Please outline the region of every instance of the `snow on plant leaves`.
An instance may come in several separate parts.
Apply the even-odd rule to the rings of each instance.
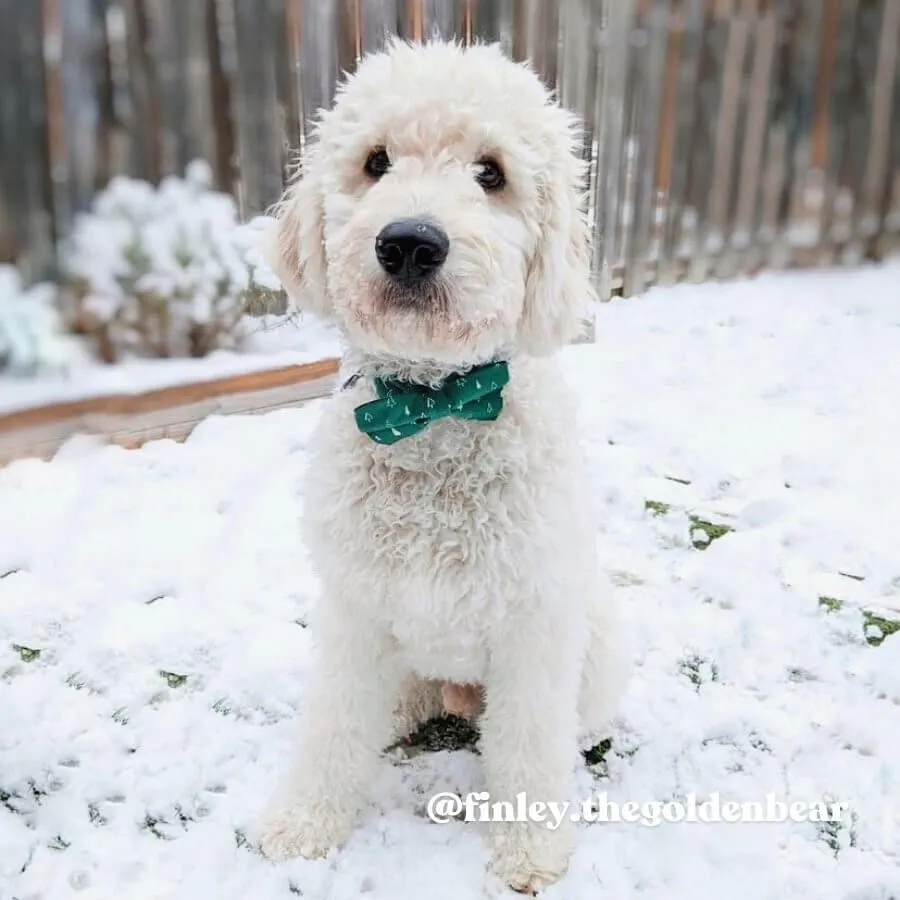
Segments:
[[[55,306],[55,288],[48,284],[41,284],[25,289],[15,267],[2,265],[0,269],[0,373],[20,377],[29,377],[41,374],[66,372],[83,360],[85,355],[76,340],[65,333],[63,321]]]
[[[97,196],[91,210],[78,216],[62,254],[64,273],[75,297],[71,314],[102,344],[106,355],[129,351],[151,356],[203,356],[216,349],[236,347],[241,337],[240,324],[250,296],[273,299],[281,292],[281,285],[263,259],[259,247],[263,233],[273,222],[263,215],[241,224],[233,197],[211,189],[211,175],[204,163],[192,163],[183,178],[166,177],[156,189],[146,182],[118,176]]]

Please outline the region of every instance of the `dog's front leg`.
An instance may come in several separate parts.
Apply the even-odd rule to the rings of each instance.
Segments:
[[[310,858],[322,856],[345,840],[363,803],[377,768],[379,757],[391,734],[392,708],[400,678],[393,642],[389,635],[371,622],[364,621],[358,612],[351,615],[325,607],[320,627],[321,664],[311,687],[297,750],[290,774],[274,797],[259,833],[260,847],[268,857],[281,860],[299,856]]]
[[[520,793],[527,803],[555,804],[544,809],[544,821],[493,822],[491,826],[494,871],[515,891],[533,893],[557,880],[566,872],[574,843],[574,828],[568,814],[554,816],[549,809],[559,810],[570,797],[576,751],[579,656],[560,623],[533,622],[507,629],[492,648],[486,685],[486,708],[482,725],[482,750],[491,804],[504,800],[515,811]]]

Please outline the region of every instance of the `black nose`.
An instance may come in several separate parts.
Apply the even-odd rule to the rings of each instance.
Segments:
[[[391,222],[380,231],[375,240],[375,254],[381,266],[388,275],[407,284],[418,282],[435,272],[446,261],[450,244],[449,238],[443,230],[426,220],[409,218]]]

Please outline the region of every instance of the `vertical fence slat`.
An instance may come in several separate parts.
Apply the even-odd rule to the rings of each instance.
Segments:
[[[814,126],[816,118],[824,114],[825,110],[816,106],[817,88],[816,68],[824,50],[827,57],[828,29],[821,26],[827,24],[829,5],[821,0],[804,0],[800,5],[800,17],[794,33],[791,57],[791,151],[789,159],[790,173],[785,186],[782,209],[787,240],[783,244],[789,253],[782,264],[789,265],[796,259],[808,265],[812,262],[820,237],[820,221],[822,205],[821,170],[814,164]]]
[[[90,92],[85,98],[79,70],[65,66],[67,78],[63,77],[64,61],[73,44],[83,46],[85,4],[78,1],[61,9],[59,0],[42,0],[42,25],[43,33],[42,48],[46,110],[46,148],[50,199],[54,220],[54,230],[64,230],[70,225],[72,216],[72,198],[70,193],[72,177],[70,150],[90,135],[90,128],[73,133],[67,121],[67,111],[73,104],[67,104],[63,91],[64,84],[74,87],[77,97],[89,107],[92,96]]]
[[[559,4],[542,2],[538,0],[519,0],[515,10],[513,33],[512,56],[516,59],[529,61],[548,86],[555,87],[557,82],[558,43],[560,22],[559,17]]]
[[[506,54],[513,55],[513,41],[516,5],[519,0],[472,0],[474,7],[474,18],[476,33],[486,42],[499,43]],[[599,0],[602,4],[606,0]]]
[[[383,48],[388,38],[396,32],[400,14],[398,6],[398,0],[354,0],[360,22],[360,40],[359,53],[363,54]]]
[[[785,250],[781,238],[781,217],[782,197],[788,174],[790,115],[788,91],[790,38],[793,21],[785,16],[780,8],[776,8],[776,23],[768,109],[768,127],[765,144],[760,201],[760,212],[755,253],[756,266],[777,266],[782,258],[778,255]]]
[[[858,0],[854,33],[855,39],[850,62],[851,82],[851,96],[845,132],[846,151],[842,175],[845,183],[849,189],[846,196],[851,206],[849,239],[842,249],[841,260],[852,263],[862,259],[867,240],[863,189],[869,153],[863,135],[870,136],[872,127],[872,96],[877,60],[875,49],[879,43],[883,5],[882,0]]]
[[[48,111],[43,59],[43,6],[38,2],[22,4],[12,0],[2,0],[0,9],[0,55],[3,59],[0,87],[0,250],[6,258],[18,261],[26,278],[38,278],[53,273],[53,220],[47,135]]]
[[[231,85],[228,75],[228,60],[234,49],[228,42],[227,29],[223,20],[228,15],[223,5],[214,0],[204,0],[204,37],[209,64],[211,123],[212,133],[210,137],[213,148],[213,155],[209,160],[213,169],[214,182],[217,189],[237,194],[237,177],[234,130],[231,115]]]
[[[630,31],[633,11],[631,0],[617,0],[604,4],[598,44],[602,62],[597,81],[594,102],[594,118],[597,130],[595,159],[596,171],[593,218],[595,265],[599,281],[598,292],[601,299],[607,299],[621,282],[623,262],[620,257],[619,220],[620,216],[621,172],[625,147],[626,111],[626,75],[628,59],[627,42],[621,39]]]
[[[241,175],[240,206],[245,214],[262,212],[277,199],[283,183],[282,132],[277,111],[278,95],[275,61],[277,56],[273,49],[275,34],[283,35],[283,30],[275,26],[281,21],[280,0],[234,0],[234,44],[236,55],[236,77],[232,86],[232,115],[234,120]]]
[[[759,265],[754,253],[757,243],[760,203],[762,191],[762,166],[766,128],[766,118],[769,102],[777,23],[775,13],[767,6],[756,11],[753,22],[752,48],[752,62],[749,77],[746,122],[741,150],[741,159],[731,245],[735,256],[734,271],[752,271]]]
[[[721,239],[715,232],[710,217],[713,184],[710,177],[715,168],[716,134],[717,119],[722,110],[723,83],[720,74],[724,71],[730,27],[730,4],[714,0],[707,6],[700,52],[700,71],[696,93],[694,123],[691,139],[690,158],[686,191],[686,204],[681,217],[681,234],[679,252],[685,257],[686,275],[693,281],[705,280],[709,267],[709,254],[718,250]]]
[[[640,293],[644,290],[649,274],[648,267],[651,260],[650,245],[656,198],[656,157],[659,145],[659,132],[668,32],[668,11],[658,4],[644,4],[639,11],[639,37],[632,48],[636,67],[642,72],[640,101],[635,108],[635,169],[630,246],[626,248],[627,267],[623,290],[628,294]]]
[[[160,98],[155,60],[152,53],[150,23],[147,7],[147,0],[125,0],[125,38],[124,43],[128,93],[129,172],[157,181],[163,173],[163,155]]]
[[[852,57],[855,44],[856,0],[844,0],[840,5],[835,38],[833,71],[828,101],[829,107],[829,125],[822,225],[822,239],[818,261],[825,263],[838,259],[839,248],[848,242],[851,232],[852,197],[845,176],[849,145],[845,139],[853,98],[851,72]]]
[[[895,61],[892,109],[890,117],[891,127],[888,172],[885,181],[885,188],[883,202],[883,218],[884,228],[877,251],[881,257],[893,253],[900,252],[900,56]],[[899,0],[891,0],[896,4]]]
[[[559,13],[556,72],[556,87],[561,104],[574,111],[582,118],[585,128],[587,150],[589,154],[594,132],[593,109],[589,99],[596,74],[598,58],[596,43],[598,23],[596,5],[587,0],[564,3]]]
[[[297,5],[299,13],[300,43],[299,61],[304,120],[308,121],[317,110],[327,105],[332,96],[339,76],[338,39],[338,6],[335,0],[293,0]]]
[[[861,224],[862,236],[871,243],[875,241],[882,227],[882,210],[885,185],[888,179],[892,102],[900,39],[900,0],[884,0],[874,82],[872,90],[872,110],[868,140],[869,153],[862,186],[862,211]]]
[[[705,0],[688,0],[678,12],[671,26],[677,30],[677,53],[672,62],[675,73],[675,82],[668,99],[673,108],[665,108],[667,145],[663,149],[661,183],[666,193],[662,227],[661,246],[657,280],[663,284],[672,284],[683,275],[682,244],[687,205],[688,177],[693,148],[691,141],[696,111],[695,97],[698,89],[704,26]]]
[[[15,42],[11,28],[15,11],[10,7],[15,0],[0,0],[0,20],[6,27],[0,29],[0,260],[14,260],[20,252],[20,238],[15,223],[16,206],[13,191],[18,165],[14,166],[15,140],[17,133],[14,110],[14,81],[13,77]]]
[[[736,173],[740,172],[739,161],[747,116],[746,79],[754,13],[752,0],[742,0],[730,20],[722,78],[723,85],[715,138],[714,164],[710,203],[711,230],[714,237],[714,244],[711,248],[710,271],[725,279],[735,273],[735,261],[732,241],[736,198]]]

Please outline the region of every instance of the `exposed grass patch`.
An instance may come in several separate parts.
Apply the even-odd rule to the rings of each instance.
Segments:
[[[840,599],[828,596],[820,596],[818,599],[819,607],[823,609],[827,612],[834,612],[839,611],[843,608],[843,603]]]
[[[17,815],[20,812],[12,800],[17,796],[1,788],[0,789],[0,805],[8,811]]]
[[[864,632],[866,640],[871,646],[880,646],[888,636],[900,631],[900,621],[888,619],[863,609]]]
[[[842,820],[821,822],[815,823],[819,839],[830,848],[836,859],[842,850],[848,848],[856,848],[858,839],[856,827],[858,820],[857,814],[851,810],[849,814],[849,823]]]
[[[22,645],[16,644],[12,644],[12,649],[18,653],[23,662],[28,663],[32,663],[41,657],[42,650],[37,648],[32,648]]]
[[[864,609],[861,611],[863,622],[863,634],[867,643],[872,646],[879,646],[890,636],[900,631],[900,620],[891,619]],[[823,595],[818,598],[819,607],[827,613],[837,612],[843,609],[844,605],[840,599]]]
[[[160,825],[167,824],[161,820],[149,815],[146,815],[141,825],[142,829],[148,832],[160,840],[172,840],[172,837],[160,829]]]
[[[0,787],[0,806],[12,813],[18,815],[27,815],[42,803],[48,792],[42,788],[38,787],[34,779],[29,779],[24,789],[8,790]],[[52,789],[58,789],[58,784]]]
[[[175,689],[184,685],[187,680],[187,676],[182,674],[161,670],[160,669],[159,675],[165,679],[169,687]]]
[[[251,851],[256,849],[242,830],[236,829],[235,828],[234,833],[235,844],[237,848],[246,848],[251,850]]]
[[[105,686],[84,673],[80,671],[75,671],[65,678],[66,685],[76,690],[83,690],[90,694],[97,695],[101,695],[105,693]]]
[[[703,684],[719,681],[719,669],[715,662],[696,654],[692,654],[682,659],[679,664],[678,672],[692,682],[698,693]]]
[[[609,777],[610,762],[613,757],[624,760],[629,759],[638,752],[640,746],[630,745],[626,736],[625,743],[611,738],[605,739],[589,749],[581,752],[586,766],[590,769],[593,776],[599,779],[604,779]]]
[[[694,515],[689,515],[691,542],[695,549],[706,550],[714,541],[719,539],[733,530],[730,526],[724,524],[711,522]]]
[[[589,766],[606,765],[606,757],[612,747],[612,740],[607,738],[588,750],[583,752],[585,763]]]
[[[171,834],[171,830],[176,824],[184,830],[195,820],[191,817],[186,815],[180,807],[176,806],[174,811],[175,815],[170,819],[150,815],[146,815],[142,824],[142,828],[161,840],[171,841],[175,839],[175,835]]]
[[[97,805],[92,803],[88,807],[89,822],[97,827],[101,827],[108,824],[108,818],[102,813]]]
[[[712,522],[695,514],[688,514],[691,544],[696,549],[705,550],[715,541],[732,531],[732,527],[723,523]],[[673,509],[672,505],[662,501],[651,499],[644,499],[644,509],[654,517],[662,517],[668,515]]]
[[[231,715],[234,711],[233,705],[229,699],[225,697],[221,697],[214,702],[211,709],[218,714],[225,716]]]
[[[476,726],[464,718],[451,715],[446,715],[433,718],[422,724],[418,730],[409,737],[408,745],[422,752],[429,752],[467,750],[478,753],[477,743],[480,735]]]

